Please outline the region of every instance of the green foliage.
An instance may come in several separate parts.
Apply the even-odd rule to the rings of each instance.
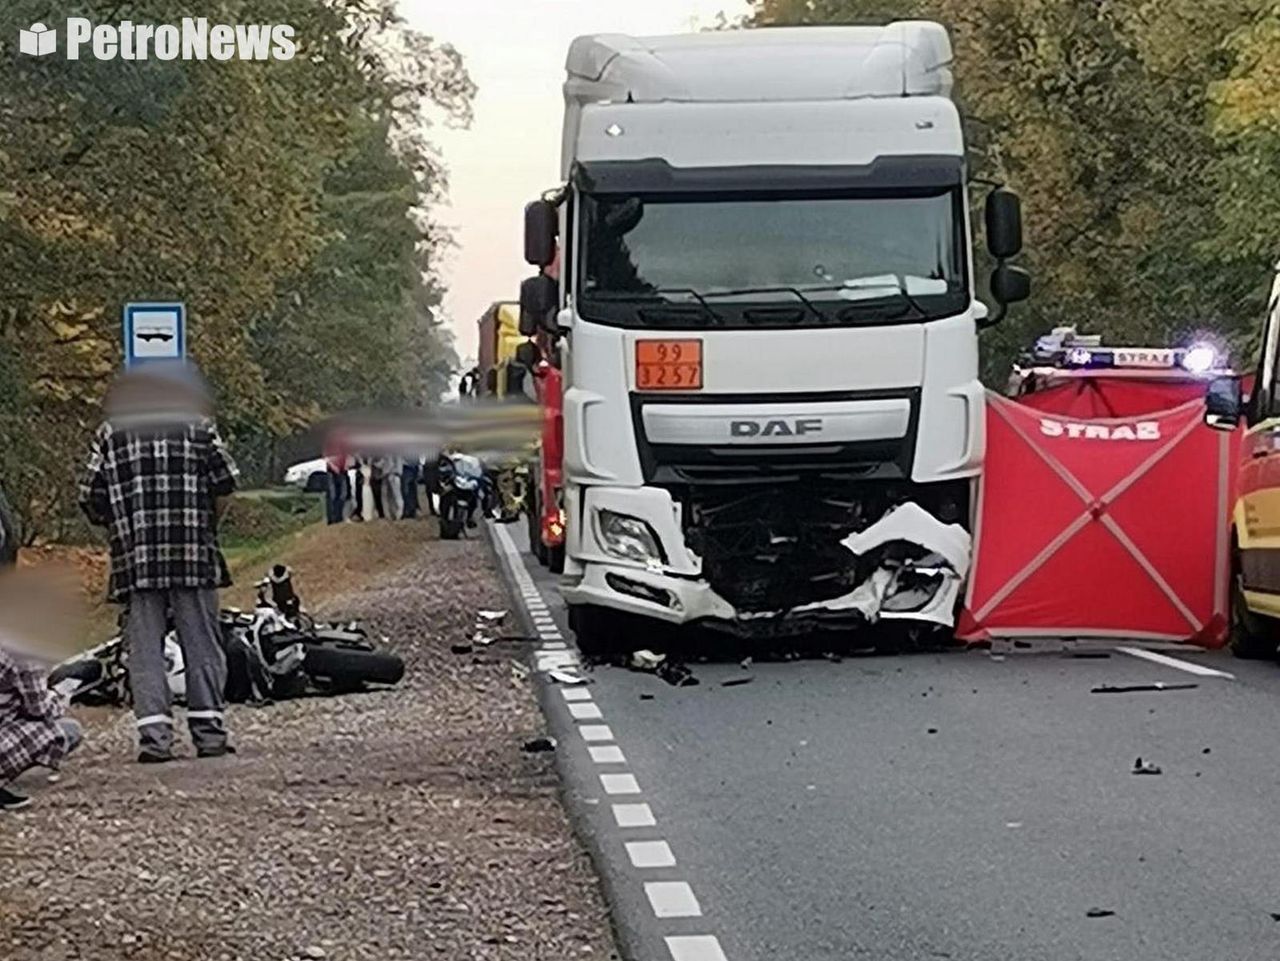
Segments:
[[[1160,344],[1202,330],[1216,332],[1236,347],[1237,361],[1246,364],[1278,245],[1269,213],[1280,212],[1280,140],[1280,13],[1259,0],[898,0],[758,0],[756,24],[877,23],[916,17],[939,20],[950,29],[956,52],[957,91],[969,138],[972,176],[1007,183],[1022,194],[1027,234],[1026,264],[1034,272],[1035,297],[984,341],[986,375],[1001,383],[1012,354],[1053,325],[1073,323],[1116,342]],[[984,192],[975,188],[975,209]]]
[[[0,279],[0,457],[6,485],[39,532],[56,536],[71,511],[71,482],[105,387],[120,363],[120,310],[131,299],[182,299],[188,305],[192,353],[219,392],[224,428],[234,444],[267,446],[321,416],[347,406],[433,401],[456,359],[436,317],[440,294],[433,269],[448,238],[425,211],[443,196],[446,176],[429,140],[432,120],[467,123],[474,89],[455,50],[404,28],[390,0],[221,0],[198,11],[218,22],[289,23],[297,29],[298,55],[289,62],[96,61],[17,57],[7,45],[21,26],[80,13],[98,22],[177,22],[196,11],[177,0],[124,0],[49,4],[43,0],[8,0],[0,18]]]

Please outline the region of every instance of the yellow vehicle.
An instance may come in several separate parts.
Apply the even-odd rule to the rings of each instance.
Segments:
[[[518,303],[496,302],[480,317],[478,363],[480,379],[480,396],[498,401],[524,402],[532,405],[536,404],[536,394],[529,369],[519,358],[520,347],[529,341],[519,330],[519,307]],[[488,465],[493,470],[495,486],[498,494],[500,518],[503,522],[513,522],[519,518],[526,505],[528,478],[528,456],[522,452]]]
[[[1206,421],[1215,428],[1236,432],[1243,418],[1244,430],[1241,439],[1231,525],[1231,650],[1243,658],[1274,658],[1280,638],[1280,383],[1280,264],[1268,303],[1257,367],[1247,390],[1239,377],[1219,378],[1210,383],[1206,398]]]

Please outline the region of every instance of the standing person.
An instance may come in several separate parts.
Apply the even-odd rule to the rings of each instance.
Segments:
[[[327,479],[326,502],[327,524],[333,525],[342,523],[345,519],[347,503],[351,495],[349,474],[350,458],[340,444],[334,442],[325,458]]]
[[[360,456],[352,456],[352,472],[354,476],[354,489],[353,508],[351,514],[351,520],[356,523],[365,521],[364,513],[365,487],[365,466]]]
[[[387,517],[393,520],[399,520],[403,518],[404,505],[402,491],[404,462],[402,458],[394,456],[388,456],[382,459],[383,469],[383,482],[384,488],[383,499]]]
[[[404,507],[402,516],[406,519],[415,519],[418,515],[420,509],[418,493],[418,486],[421,473],[421,460],[417,457],[407,458],[404,464],[401,482],[402,499]]]
[[[425,457],[422,463],[421,473],[428,516],[438,516],[436,496],[439,492],[439,471],[437,458]]]
[[[196,370],[186,364],[153,362],[120,378],[108,399],[106,420],[95,433],[80,490],[81,505],[90,521],[107,528],[110,545],[109,600],[127,605],[125,636],[141,764],[173,761],[173,722],[163,643],[172,616],[185,659],[189,730],[199,758],[211,758],[233,753],[224,723],[225,658],[219,637],[218,588],[231,582],[216,536],[217,502],[235,491],[238,472],[213,423],[211,396]]]
[[[384,458],[376,457],[369,462],[367,483],[371,491],[374,511],[378,519],[385,519],[384,489],[385,469]]]
[[[0,642],[0,811],[21,809],[29,805],[30,799],[6,786],[25,771],[35,767],[57,769],[61,763],[81,742],[83,733],[78,721],[64,717],[65,704],[61,697],[49,689],[44,672],[32,667],[22,655],[10,651]]]

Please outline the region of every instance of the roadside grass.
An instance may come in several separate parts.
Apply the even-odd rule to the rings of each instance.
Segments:
[[[308,607],[319,607],[332,598],[360,589],[382,573],[401,565],[425,541],[435,537],[435,526],[422,520],[394,522],[384,521],[328,526],[323,523],[323,499],[287,489],[239,492],[229,504],[220,526],[220,539],[234,585],[222,593],[223,605],[245,608],[253,606],[254,586],[275,563],[287,564],[294,572],[295,587]],[[76,635],[54,643],[53,656],[64,657],[107,640],[116,633],[120,607],[106,602],[107,557],[105,548],[45,545],[23,552],[21,566],[38,569],[46,565],[70,570],[81,589],[84,616]]]

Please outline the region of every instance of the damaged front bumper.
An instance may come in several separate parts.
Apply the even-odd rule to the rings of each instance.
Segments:
[[[651,528],[676,565],[655,558],[644,564],[610,559],[596,540],[598,529],[585,537],[585,549],[572,563],[561,589],[567,604],[599,606],[674,624],[694,623],[740,635],[765,636],[800,634],[822,629],[845,630],[880,621],[904,621],[949,628],[954,626],[960,594],[971,563],[972,539],[959,524],[945,524],[917,504],[908,502],[891,509],[876,523],[842,541],[844,547],[866,563],[871,572],[851,591],[839,597],[779,610],[742,612],[713,588],[699,573],[696,559],[682,541],[672,542],[673,525],[655,522]]]

